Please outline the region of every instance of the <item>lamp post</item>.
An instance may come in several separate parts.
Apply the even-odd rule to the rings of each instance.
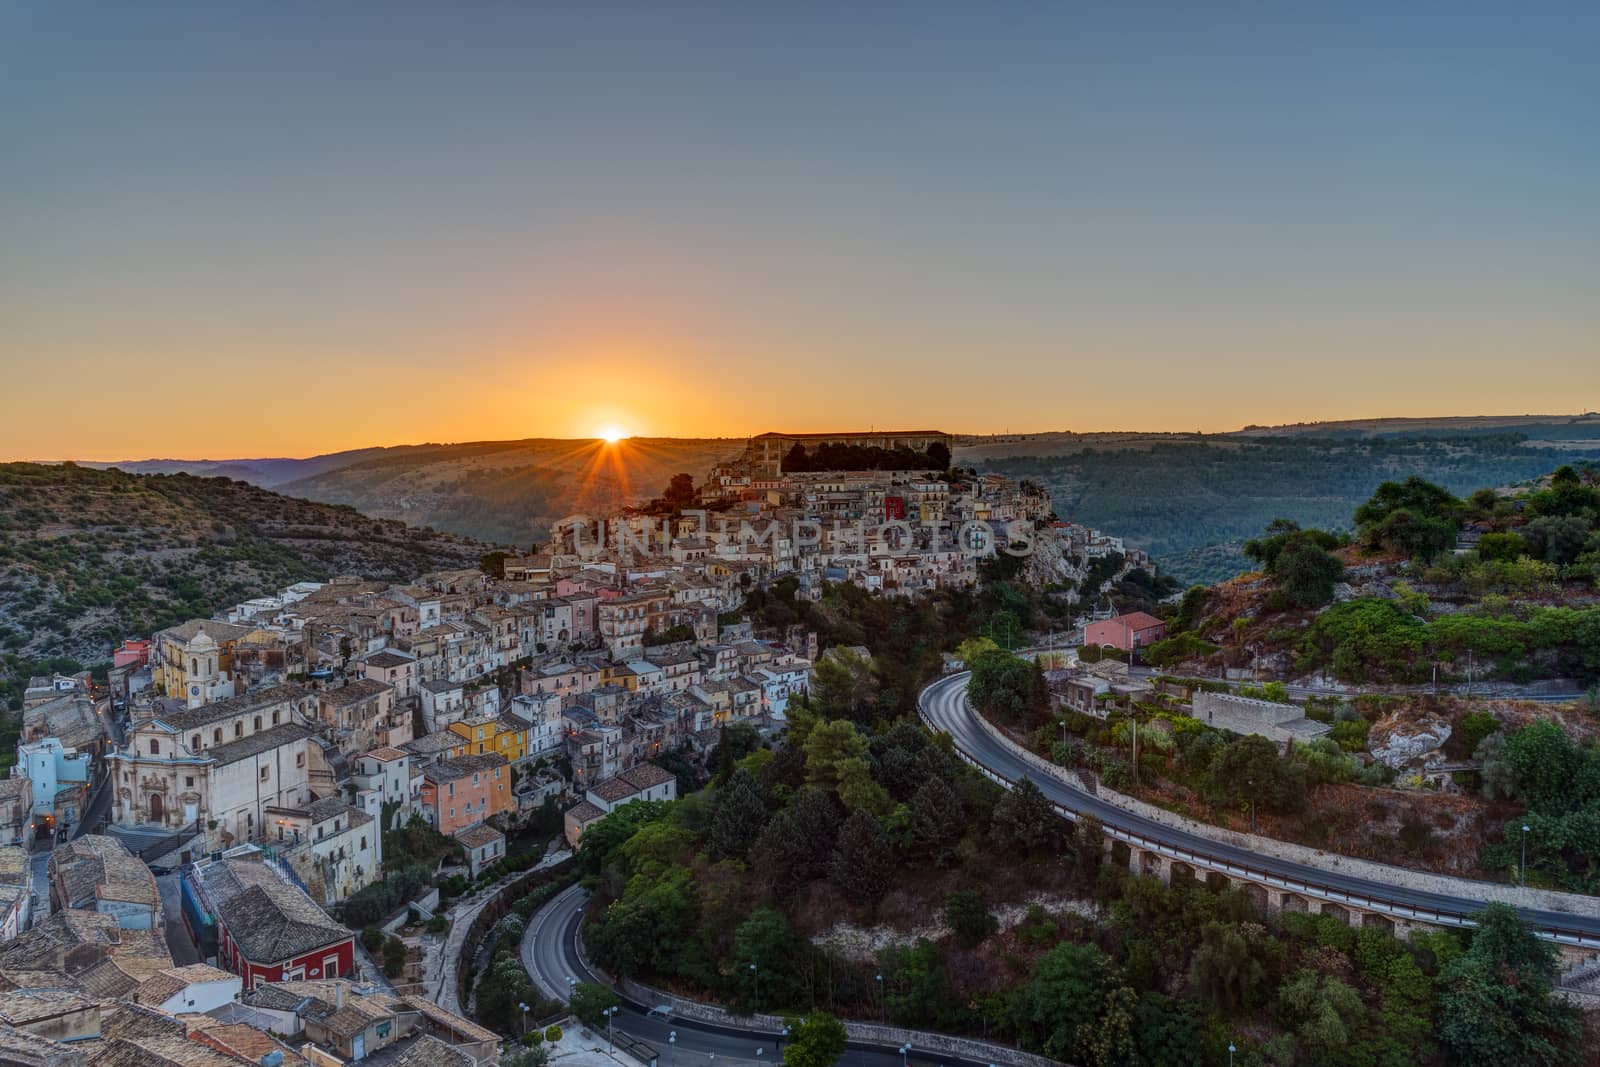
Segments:
[[[607,1019],[608,1055],[613,1052],[612,1026],[612,1021],[615,1014],[619,1009],[614,1005],[603,1010],[603,1013]]]
[[[676,1061],[676,1051],[675,1047],[676,1039],[676,1033],[675,1030],[668,1033],[670,1065],[675,1065]]]
[[[900,1047],[899,1051],[902,1056],[902,1067],[907,1067],[908,1059],[908,1054],[912,1047],[910,1043],[906,1043]]]
[[[1530,827],[1526,824],[1522,824],[1521,828],[1522,834],[1521,879],[1521,883],[1525,888],[1526,882],[1526,866],[1527,836],[1530,831]]]
[[[784,1038],[790,1034],[790,1027],[786,1025],[782,1027],[777,1039],[778,1061],[783,1062],[783,1044]]]
[[[878,987],[880,1006],[880,1012],[881,1020],[886,1023],[886,1006],[884,996],[884,986],[883,988],[884,977],[881,973],[877,973],[875,977]]]
[[[757,963],[751,962],[749,965],[749,969],[752,975],[753,989],[752,1000],[752,1004],[755,1009],[759,1011],[759,976]]]
[[[1067,739],[1067,725],[1064,719],[1059,721],[1059,725],[1061,729],[1063,747],[1066,743]]]
[[[1229,1061],[1230,1067],[1232,1067],[1234,1054],[1236,1050],[1235,1046],[1232,1042],[1228,1045]]]
[[[522,1034],[526,1038],[527,1030],[527,1014],[529,1010],[529,1006],[525,1003],[519,1002],[519,1008],[521,1009],[522,1021]]]

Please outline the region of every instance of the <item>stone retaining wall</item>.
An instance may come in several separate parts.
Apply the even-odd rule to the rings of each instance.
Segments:
[[[1349,857],[1257,835],[1239,833],[1184,817],[1098,784],[1095,796],[1124,810],[1163,825],[1254,852],[1387,885],[1478,900],[1502,902],[1524,908],[1600,917],[1600,898],[1440,875]],[[1077,773],[1046,760],[1020,745],[974,710],[973,716],[985,730],[1037,772],[1082,790],[1083,784]]]

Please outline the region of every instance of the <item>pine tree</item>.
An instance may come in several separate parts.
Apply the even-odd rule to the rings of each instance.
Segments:
[[[1032,852],[1054,844],[1059,837],[1060,821],[1050,803],[1031,779],[1024,778],[995,805],[991,827],[991,832],[996,846],[1002,849],[1016,848],[1024,852]]]
[[[754,779],[745,771],[738,769],[718,792],[708,834],[708,842],[711,852],[719,858],[743,859],[761,832],[767,815],[762,794]]]
[[[855,811],[845,822],[831,860],[829,872],[830,879],[853,902],[865,904],[876,902],[887,888],[889,871],[894,861],[892,849],[878,820],[865,811]]]

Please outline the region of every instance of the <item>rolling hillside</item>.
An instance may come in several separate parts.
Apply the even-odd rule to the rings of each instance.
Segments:
[[[432,569],[476,565],[488,546],[461,537],[410,528],[400,522],[370,518],[350,509],[289,498],[238,481],[177,475],[138,475],[66,465],[0,464],[0,653],[25,658],[64,656],[86,663],[102,661],[124,636],[143,634],[297,582],[353,573],[376,579],[406,580]]]
[[[576,512],[603,514],[655,497],[675,473],[691,473],[698,482],[713,465],[735,457],[744,447],[744,439],[666,439],[632,438],[610,445],[593,440],[537,439],[369,448],[297,459],[183,460],[158,459],[117,463],[115,468],[131,472],[230,477],[306,499],[353,507],[362,513],[485,540],[524,545],[546,538],[551,522]]]

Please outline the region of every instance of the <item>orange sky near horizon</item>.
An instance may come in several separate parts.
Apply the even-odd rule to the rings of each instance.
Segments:
[[[937,428],[954,433],[1133,430],[1221,432],[1261,424],[1404,416],[1559,414],[1600,408],[1600,141],[1594,135],[1600,5],[1565,3],[1540,18],[1512,9],[1445,16],[1415,5],[1375,4],[1367,15],[1308,7],[952,4],[717,6],[471,5],[471,14],[385,4],[381,20],[360,5],[0,4],[0,460],[298,457],[379,445],[599,435],[609,426],[637,436],[738,437],[768,431]]]

